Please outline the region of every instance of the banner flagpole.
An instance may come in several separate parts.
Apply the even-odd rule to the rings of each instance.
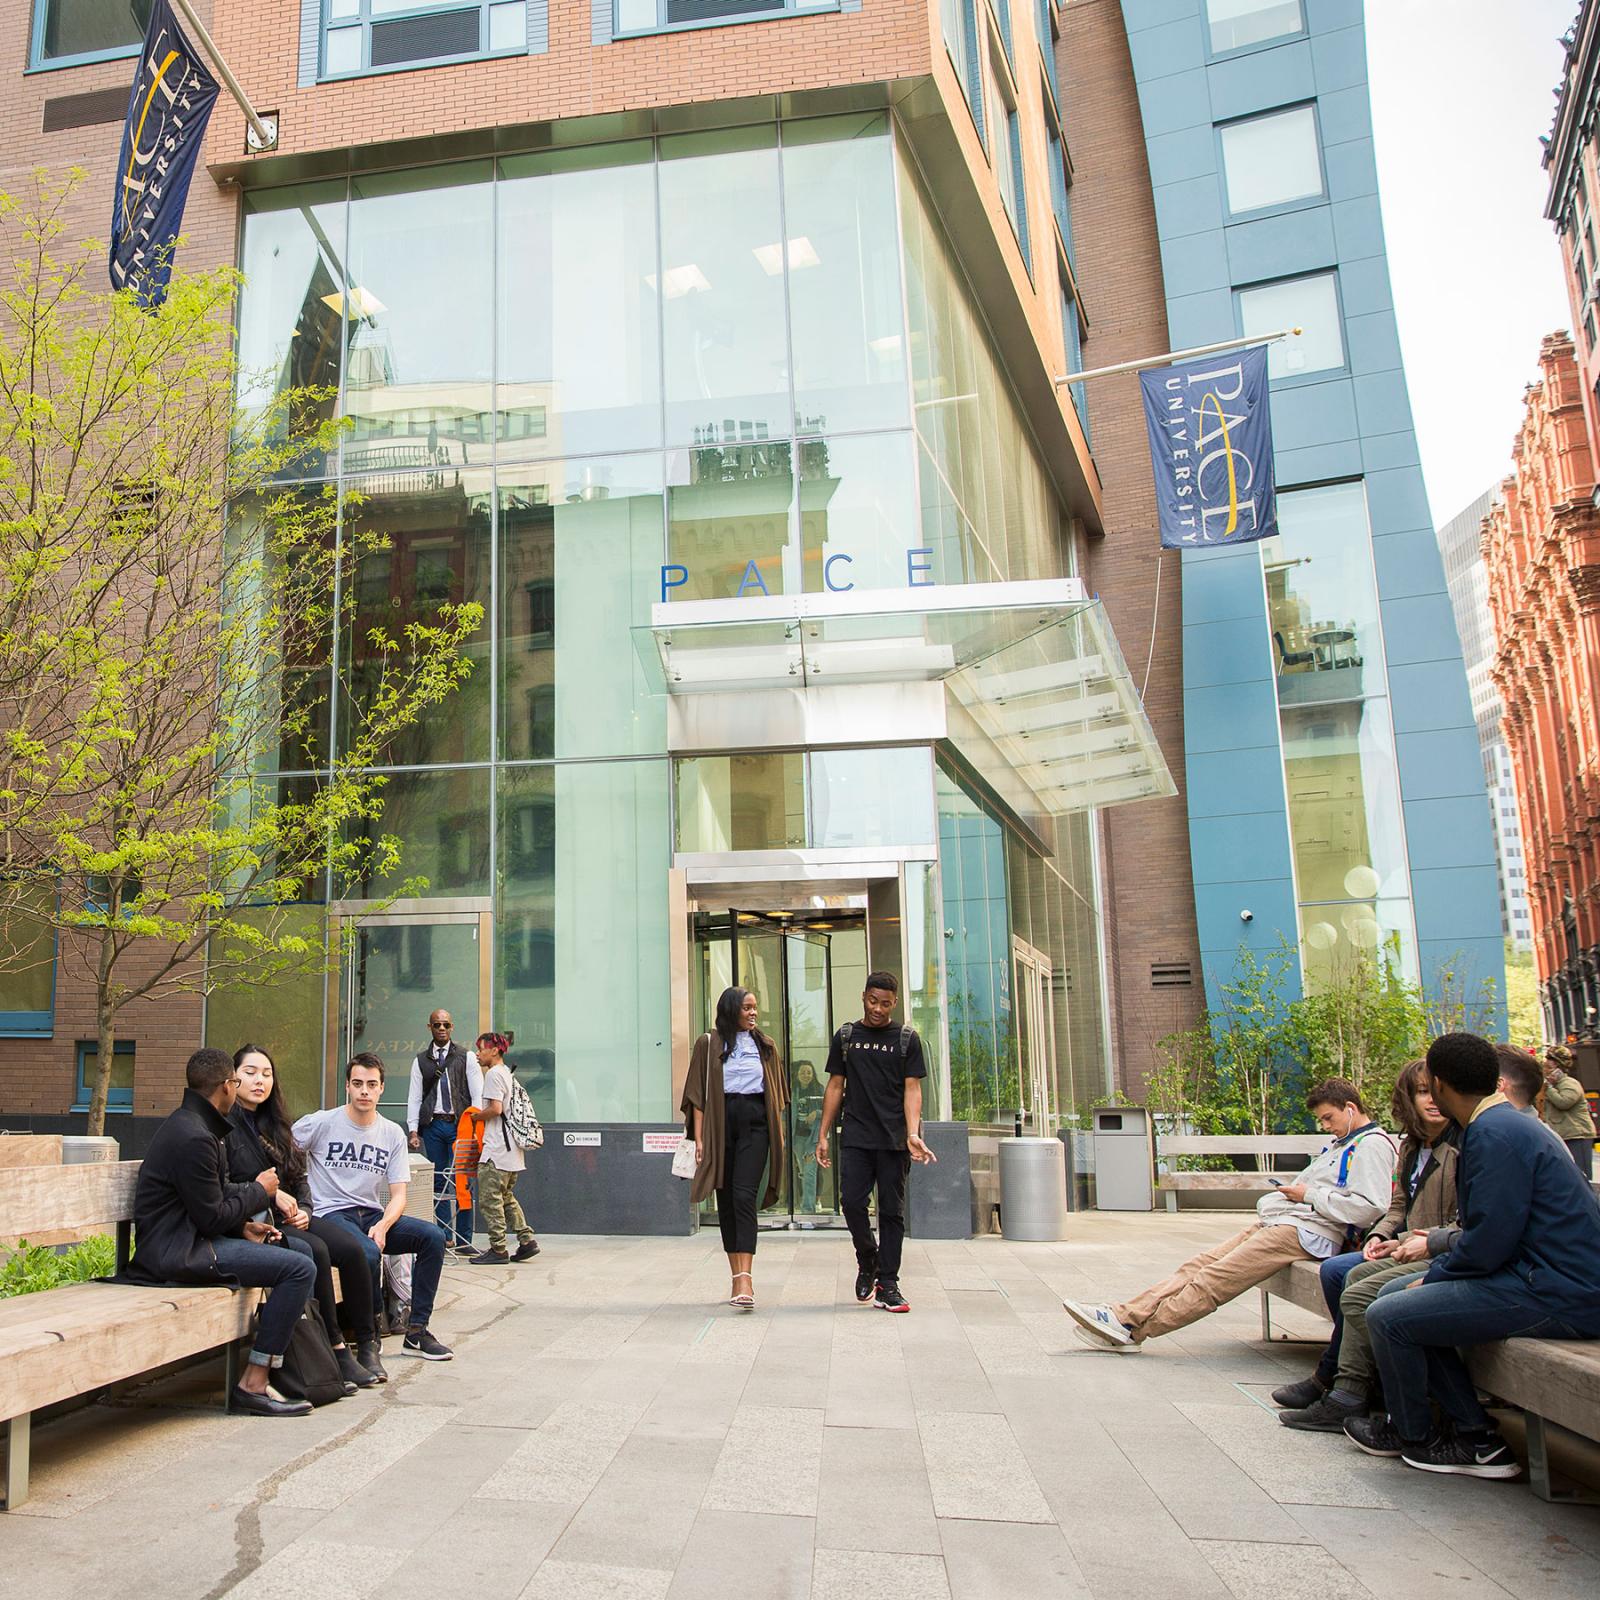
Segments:
[[[188,0],[170,0],[192,30],[196,39],[215,67],[219,76],[241,109],[249,126],[249,143],[254,153],[265,153],[277,148],[278,140],[277,115],[270,112],[265,120],[257,111]]]
[[[1296,327],[1269,334],[1249,336],[1152,356],[1055,377],[1053,381],[1056,386],[1073,384],[1098,377],[1143,370],[1164,364],[1256,345],[1270,344],[1303,333],[1303,328]]]

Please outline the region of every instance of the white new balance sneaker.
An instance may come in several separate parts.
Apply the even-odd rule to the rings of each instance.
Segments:
[[[1119,1350],[1137,1348],[1128,1328],[1117,1319],[1109,1305],[1090,1305],[1064,1298],[1063,1307],[1087,1337],[1083,1341],[1099,1348]]]

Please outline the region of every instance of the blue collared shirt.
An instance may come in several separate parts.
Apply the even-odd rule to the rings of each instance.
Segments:
[[[752,1034],[741,1030],[736,1036],[734,1045],[723,1065],[724,1089],[725,1094],[758,1094],[764,1091],[764,1079],[759,1048]]]

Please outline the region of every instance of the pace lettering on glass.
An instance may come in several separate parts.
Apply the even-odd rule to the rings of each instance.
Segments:
[[[906,587],[936,586],[932,563],[934,547],[911,547],[906,550]],[[823,562],[823,583],[828,592],[847,592],[855,589],[855,583],[844,576],[841,568],[853,565],[855,558],[846,552],[834,552]],[[660,600],[664,603],[670,599],[672,590],[688,585],[691,575],[689,567],[670,562],[660,567]],[[771,594],[755,559],[747,561],[735,598],[742,598],[754,591],[767,596]]]
[[[1277,534],[1276,504],[1266,348],[1257,345],[1231,361],[1195,360],[1140,374],[1156,492],[1161,543],[1164,548],[1195,549],[1257,541]]]

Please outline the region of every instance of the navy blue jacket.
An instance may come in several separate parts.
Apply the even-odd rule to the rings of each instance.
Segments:
[[[1579,1312],[1600,1331],[1600,1202],[1564,1147],[1538,1120],[1524,1116],[1508,1103],[1485,1109],[1463,1132],[1457,1174],[1457,1190],[1462,1231],[1446,1255],[1435,1258],[1426,1275],[1427,1282],[1480,1278],[1507,1268],[1526,1281],[1531,1291],[1554,1309]]]

